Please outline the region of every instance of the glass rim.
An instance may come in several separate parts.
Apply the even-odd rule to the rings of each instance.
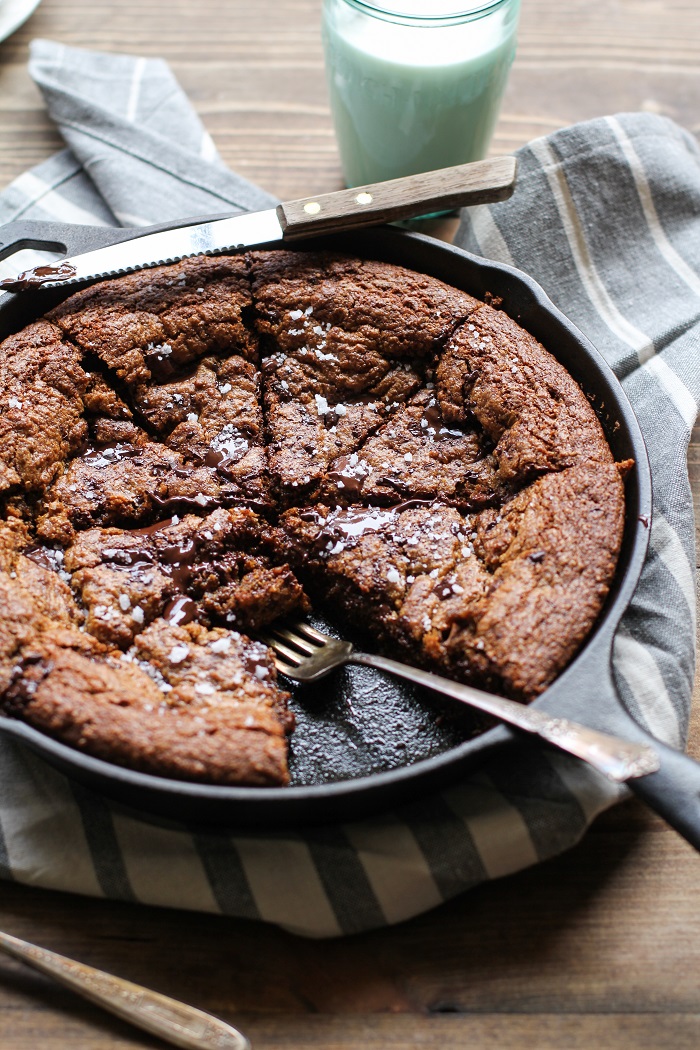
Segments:
[[[398,3],[395,10],[387,6],[382,0],[342,0],[347,4],[364,13],[372,15],[387,21],[400,23],[405,25],[440,26],[475,20],[489,14],[513,0],[473,0],[472,5],[468,6],[470,0],[461,0],[461,4],[452,12],[444,12],[439,14],[423,13],[415,13],[401,9]]]

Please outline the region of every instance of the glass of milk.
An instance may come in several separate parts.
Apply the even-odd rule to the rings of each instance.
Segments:
[[[324,0],[323,38],[331,105],[345,181],[350,187],[485,158],[515,52],[520,0]]]

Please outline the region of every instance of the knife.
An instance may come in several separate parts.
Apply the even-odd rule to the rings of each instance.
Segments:
[[[195,256],[229,253],[277,242],[290,242],[319,235],[336,233],[464,206],[502,201],[511,196],[515,187],[517,163],[514,157],[506,156],[471,163],[284,203],[273,209],[207,221],[186,221],[178,227],[151,233],[135,231],[133,238],[49,264],[41,265],[0,281],[0,289],[16,292],[62,286],[135,271]]]

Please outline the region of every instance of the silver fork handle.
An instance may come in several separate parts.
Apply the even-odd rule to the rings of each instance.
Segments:
[[[218,1018],[166,996],[29,943],[5,933],[0,933],[0,950],[44,973],[112,1013],[140,1028],[186,1050],[250,1050],[250,1043],[241,1033]]]
[[[493,695],[471,687],[381,656],[353,652],[347,662],[374,667],[426,687],[495,717],[500,721],[537,736],[556,747],[589,763],[613,781],[622,782],[656,772],[660,767],[660,758],[651,746],[623,740],[508,699]]]

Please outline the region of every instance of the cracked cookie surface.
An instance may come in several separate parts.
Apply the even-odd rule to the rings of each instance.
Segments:
[[[5,340],[0,351],[0,610],[0,706],[9,714],[96,756],[149,773],[221,784],[286,784],[288,736],[294,724],[269,651],[248,636],[280,616],[306,614],[312,605],[364,630],[384,650],[459,679],[527,701],[542,691],[569,662],[596,620],[614,574],[624,521],[623,464],[616,465],[593,410],[578,385],[547,351],[504,312],[434,278],[381,262],[325,253],[275,251],[192,260],[97,284],[67,299],[46,317]]]

